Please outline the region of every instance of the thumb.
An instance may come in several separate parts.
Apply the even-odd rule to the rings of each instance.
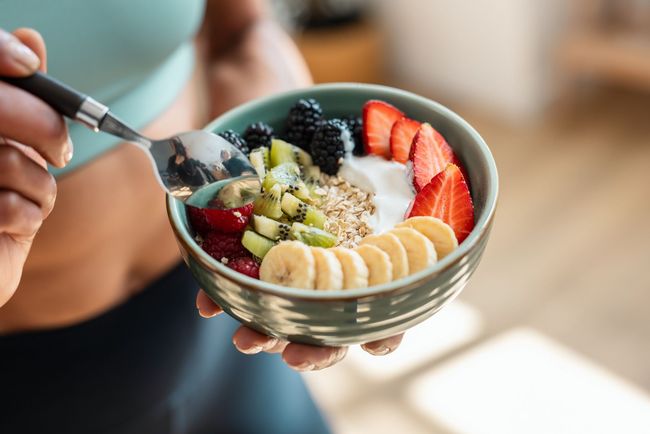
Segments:
[[[1,29],[0,30],[0,75],[11,76],[25,76],[33,74],[41,65],[41,61],[34,51],[26,45],[17,37]],[[32,31],[21,30],[22,36],[27,35],[28,42],[36,42],[37,49],[43,47],[44,54],[44,45],[40,36],[36,32]],[[38,40],[33,39],[34,34],[38,35]]]

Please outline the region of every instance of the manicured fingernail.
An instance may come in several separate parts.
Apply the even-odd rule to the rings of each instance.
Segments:
[[[271,349],[276,346],[279,342],[280,341],[276,338],[270,338],[263,346],[263,350],[266,351]]]
[[[31,73],[38,69],[40,61],[36,54],[15,38],[10,38],[7,42],[7,46],[8,52],[14,61],[20,65],[25,69],[24,73]]]
[[[371,348],[365,347],[365,348],[369,353],[373,355],[380,356],[387,355],[391,350],[390,348],[383,345],[380,346],[376,348]]]
[[[217,313],[213,313],[207,314],[203,312],[199,309],[199,315],[204,318],[208,319],[213,317],[217,315]],[[198,310],[198,307],[197,308]]]
[[[257,354],[261,352],[263,348],[260,346],[255,345],[248,348],[243,348],[237,347],[239,351],[243,353],[248,355]]]
[[[56,199],[56,194],[53,194],[48,197],[48,207],[52,208]]]
[[[311,363],[307,362],[304,363],[293,367],[295,370],[303,372],[312,371],[315,369],[315,365]]]
[[[71,139],[69,135],[66,141],[66,149],[64,152],[64,160],[65,164],[69,163],[73,156],[74,148],[74,147]]]

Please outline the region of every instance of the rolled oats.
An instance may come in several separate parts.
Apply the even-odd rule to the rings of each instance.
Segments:
[[[319,207],[328,218],[325,229],[337,236],[339,246],[351,248],[356,247],[365,236],[373,232],[369,222],[370,217],[375,211],[373,199],[373,193],[369,193],[350,184],[339,176],[330,176],[323,174],[321,178],[322,188],[322,201]]]

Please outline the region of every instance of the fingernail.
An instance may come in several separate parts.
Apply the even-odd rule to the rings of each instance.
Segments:
[[[212,318],[217,315],[217,313],[207,314],[203,313],[199,308],[199,315],[202,317],[207,319]]]
[[[243,353],[248,355],[257,354],[261,352],[263,348],[260,346],[255,345],[255,346],[250,347],[245,349],[243,348],[237,347],[239,351]]]
[[[280,341],[276,338],[271,338],[264,344],[263,349],[265,351],[266,351],[276,346],[279,342]]]
[[[66,149],[64,152],[64,160],[65,164],[69,163],[73,156],[74,151],[74,147],[71,139],[68,135],[66,142]]]
[[[40,61],[36,54],[15,38],[11,38],[7,43],[8,51],[13,60],[25,68],[25,73],[30,73],[39,68]]]
[[[366,350],[373,355],[380,356],[387,355],[391,350],[390,348],[383,345],[380,346],[376,348],[370,348],[366,347]]]
[[[315,369],[315,365],[311,363],[307,362],[304,363],[293,367],[295,370],[303,372],[309,371],[313,371]]]
[[[48,201],[48,207],[52,208],[56,199],[56,194],[53,194],[49,196]]]

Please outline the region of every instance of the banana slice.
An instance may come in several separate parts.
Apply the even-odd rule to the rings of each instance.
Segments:
[[[419,232],[411,228],[397,228],[389,231],[388,233],[395,235],[406,249],[409,267],[409,273],[413,274],[430,266],[437,262],[437,256],[434,245],[431,241]]]
[[[369,273],[368,268],[360,255],[354,251],[350,249],[338,247],[329,250],[335,254],[341,265],[343,273],[343,289],[349,289],[364,288],[368,286],[368,279]]]
[[[339,290],[343,289],[343,272],[341,264],[334,253],[332,251],[317,247],[311,247],[311,251],[314,257],[315,261],[316,276],[315,285],[315,290]]]
[[[409,267],[406,249],[395,235],[389,233],[385,233],[380,235],[371,235],[367,236],[361,241],[360,245],[373,245],[381,249],[389,255],[393,268],[393,273],[392,280],[396,280],[400,278],[408,276],[409,272]]]
[[[439,261],[458,247],[458,241],[452,228],[441,220],[437,218],[424,216],[419,216],[410,218],[396,225],[396,228],[409,227],[414,229],[421,233],[431,241],[434,245],[438,256]]]
[[[267,282],[277,284],[287,287],[306,289],[314,289],[316,277],[315,260],[310,248],[301,242],[295,241],[286,241],[272,247],[264,257],[260,269],[260,280]]]
[[[393,267],[388,254],[374,245],[366,244],[357,247],[353,250],[361,256],[369,270],[368,286],[373,286],[378,285],[392,281]]]

